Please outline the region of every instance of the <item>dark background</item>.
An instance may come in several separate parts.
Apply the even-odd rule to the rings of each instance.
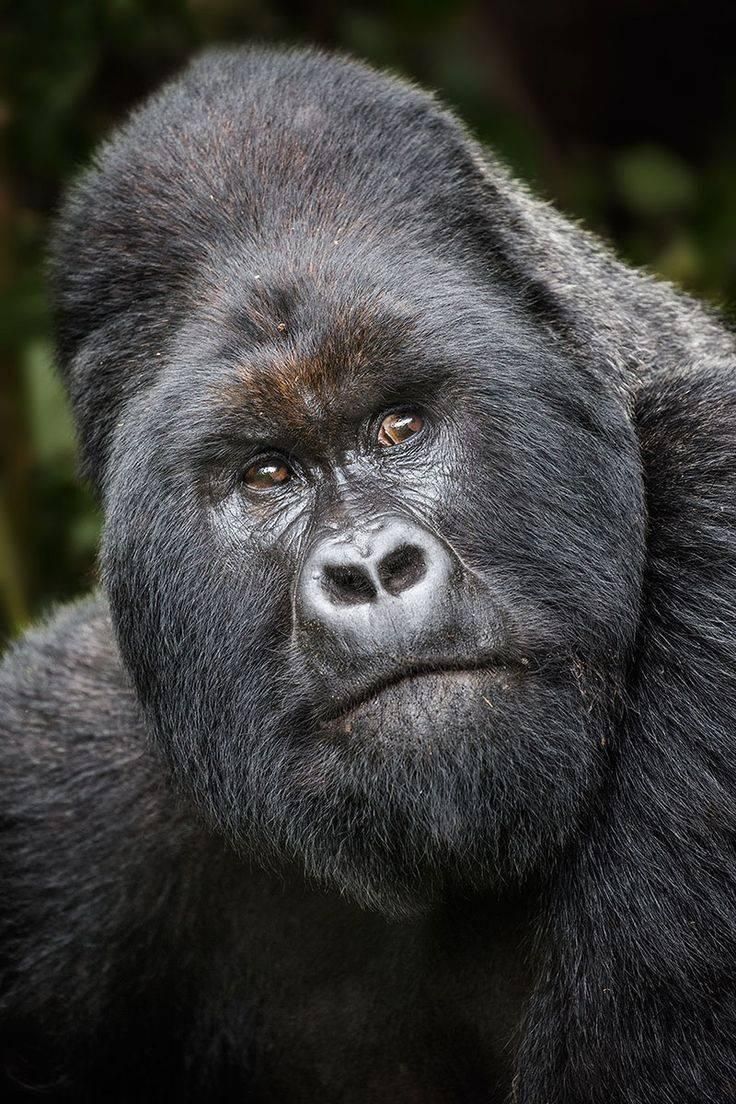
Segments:
[[[309,42],[346,50],[433,88],[535,188],[612,240],[622,255],[722,305],[736,302],[736,4],[709,0],[497,0],[393,0],[382,3],[297,2],[262,0],[6,0],[0,27],[0,125],[3,142],[0,195],[0,642],[50,605],[92,586],[99,521],[92,501],[76,480],[73,435],[61,390],[53,375],[48,313],[43,289],[43,258],[49,223],[64,185],[87,160],[94,145],[127,110],[200,47],[212,42]]]

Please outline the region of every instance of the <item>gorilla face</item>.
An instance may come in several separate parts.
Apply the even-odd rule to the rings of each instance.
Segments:
[[[273,253],[236,254],[204,264],[191,293],[192,311],[160,358],[158,382],[131,402],[119,427],[106,492],[108,521],[102,562],[123,651],[156,735],[181,781],[215,825],[237,846],[301,862],[308,874],[394,914],[421,908],[452,884],[503,887],[550,863],[580,822],[601,780],[613,707],[636,625],[643,545],[639,459],[629,420],[618,399],[583,367],[563,358],[502,286],[482,285],[460,267],[426,255],[369,254],[347,239],[338,260],[292,249],[288,267]]]

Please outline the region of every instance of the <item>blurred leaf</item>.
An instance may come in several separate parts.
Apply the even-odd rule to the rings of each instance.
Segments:
[[[652,266],[668,280],[687,286],[696,286],[701,280],[703,267],[702,255],[691,235],[683,230],[669,241],[668,245],[653,259]]]
[[[53,367],[52,347],[49,339],[39,338],[26,345],[23,357],[27,402],[27,413],[37,461],[42,464],[54,465],[62,461],[71,466],[75,450],[75,440],[73,423],[63,387]]]
[[[652,146],[642,146],[618,154],[613,161],[614,182],[620,201],[633,212],[646,216],[656,216],[685,209],[693,205],[697,196],[697,185],[694,175],[687,165],[671,152]]]
[[[91,512],[81,514],[73,520],[69,531],[70,539],[70,551],[76,559],[87,559],[94,558],[99,542],[101,526],[99,513],[90,511]]]
[[[19,632],[28,618],[28,611],[23,581],[18,558],[18,550],[14,542],[4,500],[0,496],[0,608],[3,614],[3,621],[11,632]]]

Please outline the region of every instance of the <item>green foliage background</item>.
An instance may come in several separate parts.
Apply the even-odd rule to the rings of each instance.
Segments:
[[[0,124],[3,141],[0,192],[0,641],[51,605],[93,585],[99,521],[95,505],[76,477],[73,429],[53,367],[48,311],[44,295],[44,250],[50,221],[65,183],[85,163],[94,145],[131,106],[205,43],[259,39],[294,42],[307,41],[345,49],[432,86],[520,173],[562,206],[614,240],[622,254],[718,302],[734,302],[736,281],[736,110],[706,111],[682,124],[682,142],[643,135],[587,133],[572,140],[549,124],[543,96],[531,105],[523,91],[530,64],[506,56],[494,37],[493,5],[439,0],[394,0],[392,4],[267,2],[263,0],[23,0],[0,23]],[[579,50],[595,39],[595,24],[577,30]],[[538,48],[563,49],[570,33],[567,29]],[[521,38],[534,46],[532,22]],[[565,63],[558,65],[556,81],[565,83]],[[598,95],[597,80],[581,94]]]

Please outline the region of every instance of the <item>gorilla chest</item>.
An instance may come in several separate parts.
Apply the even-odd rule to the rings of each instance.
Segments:
[[[349,1104],[376,1104],[391,1100],[429,1104],[506,1100],[513,1075],[513,1043],[529,988],[519,949],[522,927],[515,916],[483,925],[481,916],[436,918],[393,923],[317,896],[283,912],[279,921],[251,926],[247,988],[254,1000],[251,1081],[258,1102],[279,1104],[340,1101]]]

